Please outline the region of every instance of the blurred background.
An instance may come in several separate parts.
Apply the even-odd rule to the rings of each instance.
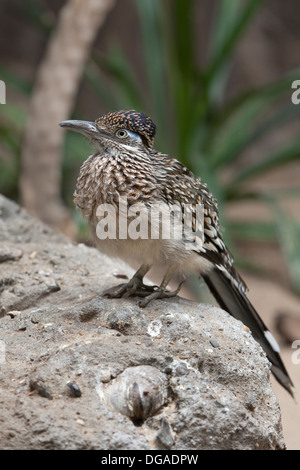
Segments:
[[[72,197],[80,165],[92,151],[88,143],[78,133],[63,133],[57,122],[71,118],[92,121],[104,113],[121,109],[135,109],[150,115],[158,127],[156,148],[179,159],[206,182],[219,202],[223,235],[250,290],[249,297],[280,343],[284,360],[298,391],[298,403],[300,384],[299,365],[292,363],[292,342],[300,337],[300,105],[292,102],[293,82],[300,79],[300,2],[295,0],[96,0],[0,0],[0,79],[6,83],[6,104],[0,104],[0,192],[21,204],[45,222],[76,240],[89,243],[86,225],[73,205]],[[289,449],[300,449],[299,408],[282,389],[272,382],[282,409],[285,439]],[[190,293],[202,300],[207,298],[207,293],[191,280]]]

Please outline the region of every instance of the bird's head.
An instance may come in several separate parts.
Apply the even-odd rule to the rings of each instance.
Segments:
[[[103,147],[111,142],[117,145],[140,149],[145,148],[149,150],[153,149],[153,143],[156,131],[156,127],[152,120],[144,114],[134,111],[117,111],[102,116],[94,122],[75,120],[61,121],[60,126],[83,134],[85,136],[91,140],[95,147]]]

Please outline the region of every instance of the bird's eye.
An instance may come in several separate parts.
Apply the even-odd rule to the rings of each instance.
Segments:
[[[120,131],[119,129],[116,133],[116,135],[117,137],[122,139],[127,137],[128,136],[128,132],[126,130],[122,129]]]

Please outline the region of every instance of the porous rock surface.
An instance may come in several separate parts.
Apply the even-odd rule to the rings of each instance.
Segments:
[[[243,325],[218,308],[177,298],[153,302],[145,309],[138,308],[137,299],[107,299],[100,296],[101,291],[118,283],[133,273],[130,269],[104,257],[94,249],[81,244],[76,245],[33,218],[16,204],[0,196],[0,448],[5,449],[147,449],[284,449],[279,406],[269,383],[270,365],[263,351]]]

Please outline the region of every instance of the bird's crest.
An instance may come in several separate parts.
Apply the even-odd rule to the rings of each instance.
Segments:
[[[156,131],[156,126],[150,118],[144,114],[136,111],[130,110],[125,111],[121,110],[122,111],[112,112],[100,117],[96,121],[96,125],[100,127],[103,126],[112,126],[118,128],[124,128],[140,135],[145,145],[150,148],[152,147]]]

